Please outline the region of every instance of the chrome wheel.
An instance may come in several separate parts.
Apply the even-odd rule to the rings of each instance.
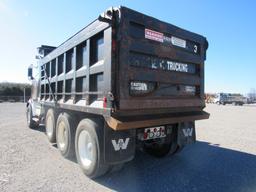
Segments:
[[[57,140],[59,148],[62,151],[64,151],[66,147],[67,143],[68,136],[67,129],[64,122],[62,120],[58,125],[57,136]]]
[[[53,125],[54,127],[53,123],[54,125],[53,118],[52,116],[48,116],[46,120],[46,133],[49,138],[51,138],[53,134]]]
[[[81,131],[78,137],[78,151],[80,159],[82,164],[86,169],[90,168],[91,164],[95,161],[96,153],[95,146],[93,144],[92,139],[89,133],[85,130]]]
[[[30,125],[31,115],[30,108],[28,106],[27,113],[27,121],[28,125]]]

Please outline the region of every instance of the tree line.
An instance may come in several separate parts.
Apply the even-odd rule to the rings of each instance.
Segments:
[[[3,82],[1,83],[0,84],[0,96],[23,96],[24,94],[24,89],[25,87],[26,96],[30,96],[31,92],[31,85],[26,83],[15,83]]]

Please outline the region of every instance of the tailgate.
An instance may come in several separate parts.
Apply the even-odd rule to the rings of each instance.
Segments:
[[[118,110],[135,110],[140,109],[144,110],[155,109],[161,109],[187,107],[192,107],[203,108],[205,104],[204,101],[204,61],[208,44],[205,38],[201,36],[156,19],[126,8],[122,7],[120,24],[118,30],[119,41],[118,66],[117,86]]]

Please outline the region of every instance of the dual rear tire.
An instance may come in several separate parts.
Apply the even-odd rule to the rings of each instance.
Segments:
[[[95,178],[105,174],[109,169],[111,167],[103,162],[104,160],[102,155],[103,147],[102,143],[103,139],[103,135],[102,130],[103,123],[97,120],[93,121],[89,119],[84,119],[79,123],[76,131],[75,140],[75,146],[76,158],[85,175],[86,175],[91,178]]]
[[[68,159],[72,159],[71,160],[75,157],[75,149],[74,140],[75,134],[76,120],[68,114],[66,113],[61,113],[58,118],[57,120],[56,127],[56,140],[57,146],[62,155],[63,156]]]
[[[46,114],[45,122],[46,134],[48,139],[51,143],[55,143],[55,141],[60,152],[64,157],[69,159],[73,159],[75,153],[74,142],[75,132],[76,122],[74,118],[72,117],[67,113],[60,113],[56,119],[56,113],[53,109],[49,108]]]
[[[49,109],[46,116],[46,133],[48,138],[50,142],[56,141],[58,148],[60,152],[65,158],[73,160],[75,157],[85,175],[91,178],[95,178],[105,174],[109,171],[116,171],[122,168],[122,164],[120,165],[109,165],[104,162],[103,151],[104,151],[103,140],[104,142],[103,132],[103,128],[104,124],[102,120],[98,119],[85,119],[81,120],[78,125],[76,118],[64,112],[59,114],[56,121],[56,115],[53,109]],[[180,151],[177,142],[177,129],[174,129],[171,134],[162,141],[163,142],[144,145],[145,151],[154,156],[158,157],[162,157],[168,154],[173,154]]]
[[[85,175],[91,178],[95,178],[100,176],[104,174],[113,167],[104,163],[103,155],[103,127],[104,125],[102,120],[96,119],[85,119],[81,120],[78,124],[74,116],[69,115],[69,114],[64,112],[59,114],[56,121],[56,113],[52,108],[47,111],[45,122],[46,130],[46,134],[50,142],[56,142],[58,148],[62,156],[68,159],[72,160],[76,159]]]

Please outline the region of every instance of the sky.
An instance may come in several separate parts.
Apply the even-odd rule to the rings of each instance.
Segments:
[[[111,6],[117,6],[122,5],[196,33],[200,34],[206,37],[209,43],[209,47],[207,51],[207,59],[205,63],[205,91],[213,93],[216,92],[226,92],[247,94],[252,88],[256,88],[256,1],[250,0],[239,1],[227,0],[193,0],[159,0],[155,1],[151,0],[129,0],[125,1],[105,0],[78,0],[74,1],[68,0],[0,0],[0,82],[4,81],[13,82],[29,82],[27,79],[27,67],[31,64],[36,64],[35,56],[36,54],[36,48],[43,44],[48,45],[57,46],[98,17],[98,15]]]

